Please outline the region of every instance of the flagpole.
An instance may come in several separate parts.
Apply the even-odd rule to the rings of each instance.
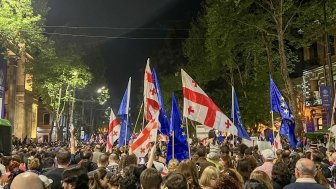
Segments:
[[[125,147],[127,143],[127,128],[129,120],[129,110],[130,112],[129,104],[130,98],[131,82],[131,78],[130,76],[128,84],[128,87],[127,94],[128,92],[127,96],[128,100],[127,98],[127,106],[126,104],[127,112],[126,120],[125,135]]]
[[[143,101],[140,107],[140,110],[138,114],[136,122],[132,133],[134,133],[138,123],[139,118],[141,114],[144,102],[143,104]]]
[[[271,109],[271,114],[272,124],[272,128],[273,138],[275,137],[275,132],[274,129],[275,131],[274,122],[274,115],[272,110]],[[266,136],[265,135],[265,137],[266,137]],[[273,140],[274,140],[275,139],[273,139]]]
[[[174,134],[174,129],[171,134],[172,136],[172,159],[174,159],[174,150],[175,152],[174,145],[175,141],[174,137],[175,139]]]
[[[234,110],[234,88],[232,84],[232,103],[231,116],[234,127],[235,125]]]
[[[186,125],[187,139],[188,149],[189,159],[191,159],[191,155],[189,141],[189,134],[188,123],[188,119],[186,116],[185,121],[186,119]]]

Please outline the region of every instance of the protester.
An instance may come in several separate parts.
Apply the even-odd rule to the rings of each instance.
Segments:
[[[161,188],[166,189],[189,189],[187,180],[186,179],[181,173],[173,172],[171,173],[170,173],[163,179],[162,186]]]
[[[65,189],[88,189],[88,185],[89,179],[86,171],[84,168],[75,166],[76,167],[70,167],[64,170],[63,174],[62,175],[62,187]]]
[[[324,188],[325,189],[325,187],[317,183],[314,177],[316,174],[317,170],[315,165],[314,162],[306,158],[302,158],[296,163],[296,167],[295,172],[296,179],[295,183],[290,184],[284,187],[284,189],[322,189]]]
[[[217,180],[219,177],[219,172],[216,167],[211,166],[207,166],[209,167],[205,168],[199,180],[199,183],[202,189],[212,189],[217,186],[216,185]]]
[[[264,161],[263,165],[259,166],[260,167],[255,168],[253,172],[256,171],[261,171],[266,172],[270,179],[271,177],[272,179],[273,160],[274,162],[275,156],[273,151],[269,149],[266,149],[261,152]]]
[[[194,163],[190,160],[185,160],[180,163],[176,171],[177,172],[182,174],[186,178],[188,183],[189,189],[199,189],[200,187],[198,179],[198,171],[195,163]]]
[[[162,178],[158,171],[156,169],[152,168],[148,168],[142,172],[140,176],[140,180],[141,188],[144,189],[160,189],[161,181],[162,183]]]
[[[108,170],[113,174],[117,174],[118,170],[119,172],[118,156],[116,154],[112,153],[111,155],[110,153],[109,159],[109,163],[107,167]]]
[[[110,178],[107,173],[109,172],[106,169],[106,168],[101,167],[99,168],[93,172],[92,177],[89,178],[89,189],[107,189],[108,187],[108,183]]]
[[[236,180],[230,176],[226,174],[221,173],[215,187],[213,188],[216,189],[242,189],[242,187],[240,183]]]
[[[61,189],[62,187],[62,182],[61,184],[62,179],[62,175],[64,170],[69,167],[71,156],[70,152],[64,149],[60,149],[62,150],[59,150],[56,156],[57,167],[53,169],[52,169],[44,174],[47,177],[53,180],[53,182],[51,188],[54,189]]]
[[[250,179],[248,180],[254,180],[264,184],[267,188],[268,189],[273,189],[273,187],[271,179],[267,174],[268,173],[262,172],[264,171],[260,171],[256,170],[258,171],[253,171],[250,176]]]
[[[13,180],[11,184],[10,189],[44,189],[44,187],[43,183],[37,174],[30,172],[26,172],[24,173],[18,174]]]

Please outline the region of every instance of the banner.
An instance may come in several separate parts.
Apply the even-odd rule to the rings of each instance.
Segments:
[[[331,105],[332,101],[331,96],[330,87],[325,85],[320,85],[320,95],[322,103],[322,120],[323,128],[327,128],[329,126],[330,120],[330,111],[332,104]]]

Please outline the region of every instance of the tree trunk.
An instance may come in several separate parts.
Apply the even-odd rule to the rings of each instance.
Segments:
[[[282,28],[282,24],[277,28],[278,36],[278,49],[280,58],[281,72],[290,99],[289,98],[289,103],[295,120],[296,126],[296,131],[297,135],[301,136],[303,131],[302,121],[301,121],[298,110],[297,101],[297,96],[295,93],[292,81],[289,76],[289,73],[287,65],[287,61],[285,51],[284,37],[284,33]]]

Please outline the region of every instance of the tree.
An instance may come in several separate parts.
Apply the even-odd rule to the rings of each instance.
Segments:
[[[92,77],[90,72],[88,68],[81,63],[82,62],[80,56],[69,51],[66,56],[62,55],[61,58],[56,56],[52,59],[44,59],[41,61],[36,62],[31,66],[29,71],[34,75],[33,80],[34,86],[33,84],[34,89],[37,93],[41,97],[43,102],[53,113],[54,121],[57,131],[57,139],[62,141],[62,133],[63,129],[60,125],[61,117],[68,103],[74,101],[74,90],[78,89],[82,89],[91,81]]]
[[[47,38],[43,34],[44,29],[41,27],[44,21],[41,15],[37,14],[37,12],[33,10],[32,4],[32,0],[19,0],[15,1],[9,0],[0,0],[0,42],[3,48],[7,48],[14,52],[18,56],[27,52],[34,53],[38,51],[40,52],[44,50],[44,48],[41,48],[43,44],[47,42]]]

